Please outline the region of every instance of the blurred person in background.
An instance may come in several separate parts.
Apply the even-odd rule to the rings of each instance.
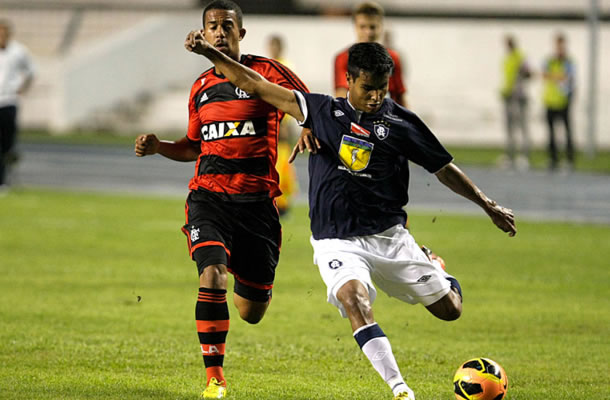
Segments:
[[[278,61],[290,69],[294,69],[293,64],[285,57],[284,52],[285,48],[283,39],[279,34],[274,34],[269,37],[267,45],[268,53],[270,58]]]
[[[294,165],[288,161],[292,151],[292,147],[296,130],[296,123],[290,115],[285,114],[280,124],[278,140],[278,154],[276,166],[279,176],[279,186],[282,194],[276,198],[276,202],[280,216],[285,216],[291,208],[295,197],[298,192],[298,177]],[[269,57],[279,62],[289,68],[294,69],[293,65],[284,55],[284,40],[279,34],[274,34],[269,37],[267,45],[268,53]]]
[[[503,82],[501,92],[504,105],[506,135],[506,152],[501,161],[501,165],[505,167],[524,169],[529,168],[530,144],[528,121],[528,102],[526,84],[532,75],[524,54],[518,47],[515,38],[509,34],[505,38],[506,53],[502,63]],[[521,131],[521,151],[518,155],[516,131],[517,129]]]
[[[158,153],[175,161],[196,161],[195,174],[189,184],[190,191],[186,203],[186,222],[182,229],[187,237],[189,254],[196,263],[199,277],[199,291],[195,311],[196,325],[207,376],[206,387],[202,394],[203,399],[218,399],[226,397],[227,385],[223,370],[226,340],[229,329],[229,311],[226,299],[228,272],[234,276],[233,301],[241,318],[250,324],[257,324],[263,318],[270,303],[281,242],[281,226],[274,198],[281,195],[276,167],[277,155],[278,127],[284,112],[233,85],[214,66],[201,74],[193,83],[189,100],[189,119],[187,135],[176,141],[161,141],[153,134],[139,135],[135,142],[135,154],[141,157]],[[308,92],[307,88],[295,74],[277,61],[264,57],[240,53],[240,42],[246,35],[241,8],[231,0],[214,0],[205,7],[203,13],[203,29],[199,31],[220,53],[255,70],[268,80],[288,89]]]
[[[384,37],[384,10],[381,5],[373,1],[365,1],[357,5],[352,13],[357,42],[376,42],[380,43]],[[394,101],[407,108],[406,91],[406,86],[403,81],[402,76],[402,66],[400,56],[396,51],[388,48],[388,51],[393,60],[395,67],[389,83],[389,95]],[[347,75],[348,53],[348,48],[346,48],[336,55],[334,62],[334,77],[335,97],[346,97],[348,89]]]
[[[569,170],[574,170],[575,153],[570,116],[570,111],[575,89],[575,65],[567,54],[565,36],[559,32],[555,37],[555,52],[544,62],[543,69],[544,86],[543,91],[543,100],[546,110],[546,118],[548,126],[549,141],[548,148],[550,159],[550,171],[556,171],[559,165],[559,153],[556,138],[555,122],[559,121],[563,124],[566,146],[566,156]]]
[[[18,128],[17,120],[19,96],[25,93],[30,87],[34,77],[35,70],[30,56],[26,48],[21,44],[11,39],[12,33],[12,24],[7,20],[2,19],[0,23],[0,193],[8,190],[8,171],[10,167],[17,159],[15,150]]]

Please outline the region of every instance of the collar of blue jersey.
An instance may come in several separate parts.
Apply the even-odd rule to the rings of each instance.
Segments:
[[[373,116],[377,115],[384,112],[383,111],[387,105],[387,98],[384,98],[382,104],[377,112],[373,113],[374,114],[369,114],[363,111],[358,110],[353,106],[349,100],[349,90],[346,95],[346,101],[350,108],[356,113],[357,121],[361,123],[362,117],[363,115],[367,114]]]

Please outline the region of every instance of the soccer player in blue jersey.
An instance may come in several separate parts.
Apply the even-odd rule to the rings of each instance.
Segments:
[[[483,208],[497,227],[513,236],[516,232],[513,212],[490,199],[452,162],[452,158],[422,121],[416,115],[385,97],[394,64],[386,49],[377,43],[360,43],[350,47],[347,76],[349,88],[347,98],[334,98],[326,95],[287,90],[265,80],[262,76],[225,56],[207,43],[199,31],[188,34],[185,44],[187,50],[206,56],[233,84],[290,114],[314,132],[315,137],[304,133],[295,148],[295,154],[307,148],[315,154],[310,155],[309,167],[310,183],[309,200],[314,260],[328,289],[328,301],[337,307],[343,316],[349,318],[355,339],[376,370],[393,391],[395,400],[414,400],[415,396],[402,377],[387,337],[374,319],[372,305],[377,293],[374,284],[389,295],[411,304],[421,303],[434,315],[443,320],[454,320],[460,317],[462,296],[458,281],[429,259],[405,228],[406,214],[403,208],[408,200],[409,160],[435,174],[441,183]]]

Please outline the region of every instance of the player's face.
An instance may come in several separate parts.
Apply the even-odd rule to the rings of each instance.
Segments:
[[[389,78],[390,74],[378,75],[374,75],[365,71],[360,71],[360,74],[355,80],[348,72],[347,77],[349,89],[349,100],[353,107],[360,111],[371,113],[377,112],[381,106],[388,91]]]
[[[358,42],[378,42],[382,36],[383,30],[383,22],[381,16],[375,16],[363,14],[357,14],[354,18],[354,23]]]
[[[236,13],[232,10],[213,9],[206,12],[204,22],[204,38],[217,49],[226,55],[238,61],[240,53],[239,43],[243,38],[245,34],[245,29],[239,27]]]

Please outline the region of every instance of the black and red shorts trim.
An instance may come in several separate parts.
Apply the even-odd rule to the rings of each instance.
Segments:
[[[234,292],[253,301],[267,301],[271,294],[281,245],[281,228],[278,212],[272,199],[262,201],[241,203],[224,201],[216,194],[201,190],[191,192],[187,198],[185,209],[186,223],[182,229],[187,237],[190,257],[196,261],[199,274],[209,265],[223,264],[234,275],[235,281]]]

